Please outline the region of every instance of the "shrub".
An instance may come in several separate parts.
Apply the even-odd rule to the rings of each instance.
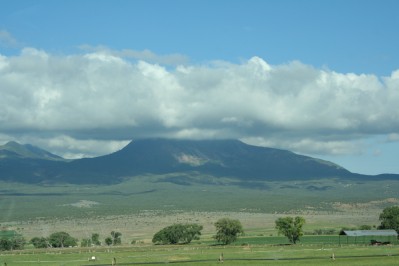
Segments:
[[[180,243],[185,244],[190,243],[193,239],[198,240],[201,234],[202,226],[195,224],[175,224],[162,229],[153,236],[152,242],[156,244],[176,244]]]

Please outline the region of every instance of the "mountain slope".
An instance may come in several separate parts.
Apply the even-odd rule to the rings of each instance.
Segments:
[[[248,145],[236,140],[203,140],[199,141],[187,140],[159,139],[142,139],[144,140],[133,141],[121,150],[112,154],[96,158],[77,160],[70,163],[68,178],[78,177],[83,178],[119,178],[125,176],[131,176],[147,174],[164,174],[178,172],[197,172],[208,175],[234,177],[239,179],[254,180],[278,180],[332,177],[346,177],[352,175],[349,171],[335,164],[306,156],[298,155],[289,151]]]
[[[28,158],[35,159],[56,160],[63,160],[63,158],[42,149],[29,144],[22,145],[16,142],[12,141],[10,141],[4,145],[0,146],[0,159],[9,158]]]
[[[177,173],[194,174],[198,176],[228,177],[243,181],[255,181],[259,180],[272,181],[295,180],[305,180],[325,178],[336,178],[366,180],[371,178],[378,179],[399,179],[399,175],[389,175],[369,176],[353,173],[333,163],[284,150],[248,145],[237,140],[197,140],[151,139],[143,139],[141,140],[133,141],[121,150],[111,154],[94,158],[79,159],[70,162],[66,161],[43,159],[51,156],[42,150],[30,149],[27,145],[17,146],[13,143],[4,146],[21,148],[23,152],[15,148],[2,149],[6,157],[0,159],[0,180],[36,183],[42,182],[83,183],[99,184],[120,182],[126,177],[150,174],[166,174]]]
[[[0,180],[9,181],[14,181],[28,183],[36,183],[45,182],[52,179],[65,167],[66,161],[61,157],[29,144],[22,145],[12,141],[0,146]]]

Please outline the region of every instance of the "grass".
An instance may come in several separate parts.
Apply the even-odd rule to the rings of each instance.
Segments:
[[[129,247],[99,248],[77,248],[42,250],[31,250],[8,252],[3,253],[0,257],[0,263],[7,262],[8,265],[63,265],[67,266],[78,265],[110,265],[113,258],[116,258],[117,265],[152,264],[158,264],[173,263],[173,265],[219,265],[218,260],[223,253],[224,264],[231,265],[324,265],[328,263],[333,263],[339,265],[396,265],[399,261],[397,246],[387,246],[345,245],[341,246],[335,245],[327,247],[320,245],[305,244],[301,245],[271,245],[267,244],[217,246],[194,243],[190,245],[165,246],[137,245]],[[97,261],[89,261],[90,256],[96,256]],[[333,253],[335,257],[335,262],[331,258]]]
[[[399,189],[399,181],[379,181],[357,182],[334,180],[320,180],[289,182],[258,182],[259,187],[244,185],[228,178],[220,178],[215,181],[207,176],[207,183],[202,183],[191,176],[184,185],[166,182],[171,175],[145,176],[127,179],[123,183],[105,186],[81,185],[32,185],[0,182],[0,226],[20,234],[28,240],[35,236],[46,237],[57,231],[65,231],[80,239],[89,237],[93,233],[99,233],[102,241],[113,230],[122,232],[123,247],[107,248],[77,248],[36,250],[30,247],[23,251],[5,252],[0,253],[0,265],[41,265],[45,266],[60,265],[110,265],[113,258],[117,259],[118,265],[151,264],[172,263],[176,265],[218,265],[217,259],[223,252],[226,265],[322,265],[330,263],[337,265],[397,265],[399,261],[397,245],[375,247],[361,244],[368,243],[369,239],[350,239],[346,243],[346,237],[341,237],[341,246],[339,236],[306,236],[296,245],[288,245],[286,238],[277,236],[273,221],[284,215],[303,215],[306,220],[304,231],[311,232],[316,229],[333,229],[337,231],[343,227],[357,227],[364,224],[379,225],[378,216],[384,207],[398,204],[397,193]],[[156,246],[149,244],[154,233],[169,224],[190,222],[204,225],[203,239],[190,245],[172,246]],[[246,236],[229,246],[217,246],[211,237],[214,233],[214,222],[223,217],[238,219],[242,222]],[[87,260],[93,254],[99,259],[95,262]],[[144,244],[130,245],[132,239]],[[336,258],[334,262],[330,258],[333,252]]]
[[[63,218],[81,218],[97,216],[124,215],[139,212],[143,210],[174,211],[178,210],[185,211],[237,212],[242,211],[260,213],[292,213],[296,212],[305,213],[320,212],[339,213],[344,211],[368,212],[372,209],[381,209],[391,204],[398,204],[397,193],[399,189],[399,181],[369,181],[364,183],[338,180],[334,179],[288,182],[275,182],[259,181],[252,187],[228,178],[214,178],[219,185],[211,184],[210,177],[206,177],[209,182],[204,184],[193,181],[201,177],[190,178],[191,182],[184,185],[167,182],[169,175],[145,176],[126,179],[123,183],[105,186],[95,185],[32,185],[0,182],[0,213],[1,211],[0,223],[12,221],[26,220],[38,217],[49,218],[54,217]],[[79,208],[76,204],[83,200],[99,203],[88,208]]]

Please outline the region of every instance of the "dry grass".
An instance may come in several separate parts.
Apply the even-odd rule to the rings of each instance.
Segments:
[[[27,240],[35,236],[47,236],[53,232],[64,231],[79,239],[90,237],[92,233],[99,233],[102,240],[109,235],[112,230],[122,232],[122,239],[125,244],[129,243],[133,240],[150,243],[152,235],[164,227],[176,223],[197,223],[204,226],[203,235],[214,235],[214,223],[219,219],[223,217],[227,217],[240,220],[247,234],[254,234],[275,235],[274,223],[277,218],[286,215],[301,215],[307,220],[305,231],[320,228],[335,228],[357,226],[364,224],[374,225],[378,223],[378,215],[380,210],[369,211],[355,212],[350,211],[330,213],[317,212],[309,213],[284,214],[276,213],[271,214],[265,213],[233,212],[187,212],[143,211],[137,214],[118,216],[111,216],[87,218],[86,219],[80,218],[61,220],[56,218],[52,219],[37,219],[28,221],[8,224],[9,229],[14,229],[21,233]]]

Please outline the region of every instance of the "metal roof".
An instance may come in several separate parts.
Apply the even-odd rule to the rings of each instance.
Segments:
[[[355,237],[360,236],[398,236],[398,233],[394,230],[343,230],[340,234],[340,235],[355,236]]]

